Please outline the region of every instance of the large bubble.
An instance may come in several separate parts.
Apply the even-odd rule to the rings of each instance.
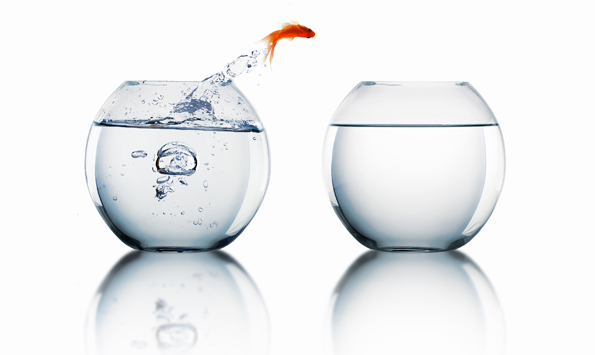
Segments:
[[[161,147],[157,153],[156,167],[158,172],[162,174],[173,175],[184,175],[188,176],[194,174],[198,165],[198,159],[195,151],[183,143],[177,141],[168,143]]]

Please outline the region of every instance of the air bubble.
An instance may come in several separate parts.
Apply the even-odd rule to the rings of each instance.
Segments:
[[[198,164],[198,159],[195,151],[183,143],[179,142],[170,142],[160,148],[157,154],[156,166],[158,173],[172,175],[184,175],[188,176],[194,174],[195,171]]]
[[[113,201],[117,201],[117,196],[113,196]]]
[[[208,181],[206,180],[203,181],[203,186],[206,188],[208,188],[209,184],[208,186]]]
[[[143,150],[138,150],[131,153],[132,158],[145,158],[148,154]]]
[[[156,180],[157,184],[162,184],[166,183],[170,181],[170,177],[168,176],[164,176],[166,177],[160,177]]]

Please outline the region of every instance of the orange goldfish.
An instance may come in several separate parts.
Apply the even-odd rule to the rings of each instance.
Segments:
[[[273,32],[260,41],[267,41],[267,52],[264,58],[264,62],[270,54],[269,60],[269,64],[272,64],[272,58],[273,60],[275,46],[276,46],[278,41],[285,38],[291,40],[296,37],[311,38],[315,36],[315,32],[311,30],[311,29],[301,25],[297,22],[290,23],[286,23],[282,24],[282,29]]]

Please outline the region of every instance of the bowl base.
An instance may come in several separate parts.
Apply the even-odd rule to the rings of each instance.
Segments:
[[[376,250],[388,252],[394,252],[423,253],[438,252],[445,251],[442,249],[429,248],[417,247],[384,247],[376,249]]]

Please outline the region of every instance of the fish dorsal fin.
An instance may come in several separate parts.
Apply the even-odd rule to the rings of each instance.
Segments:
[[[299,25],[299,22],[298,21],[294,21],[292,20],[288,22],[284,22],[281,26],[283,28],[293,25]]]

